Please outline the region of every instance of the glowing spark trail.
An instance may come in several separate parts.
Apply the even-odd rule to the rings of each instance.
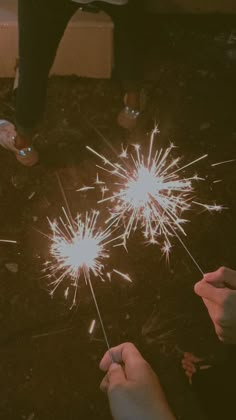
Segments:
[[[194,201],[193,202],[194,204],[198,204],[197,205],[202,207],[206,210],[210,212],[221,212],[222,210],[226,210],[227,208],[227,207],[220,205],[214,204],[210,205],[201,203]]]
[[[93,332],[96,324],[96,320],[92,320],[92,321],[89,328],[89,333],[91,336]]]
[[[215,163],[211,165],[213,167],[218,166],[229,163],[232,163],[236,161],[236,159],[230,159],[232,160],[228,160],[220,162]]]
[[[0,243],[9,243],[16,244],[19,243],[15,240],[1,239],[0,238]]]
[[[109,188],[112,192],[110,196],[103,196],[99,203],[109,202],[113,205],[109,209],[110,214],[107,223],[117,226],[122,225],[124,229],[123,236],[123,243],[126,247],[126,242],[132,232],[140,227],[147,242],[161,245],[162,252],[168,257],[172,246],[171,241],[173,236],[177,237],[195,263],[198,269],[202,271],[180,238],[179,234],[186,235],[183,225],[188,221],[182,217],[183,213],[192,209],[193,205],[193,181],[203,180],[196,175],[187,178],[180,175],[182,171],[208,156],[204,155],[180,167],[181,157],[171,158],[171,152],[175,145],[171,144],[167,149],[154,150],[154,138],[159,129],[155,128],[151,135],[147,156],[142,153],[140,145],[133,145],[133,151],[129,152],[127,148],[122,147],[119,162],[113,162],[97,152],[89,146],[86,148],[102,160],[103,166],[96,165],[112,177],[112,182]],[[221,211],[223,206],[211,205],[202,205],[210,211]]]

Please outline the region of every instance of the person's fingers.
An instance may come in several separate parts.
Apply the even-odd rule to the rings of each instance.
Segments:
[[[194,366],[193,362],[188,361],[184,360],[182,360],[182,366],[185,368],[192,368],[190,367]]]
[[[211,301],[219,305],[222,305],[229,296],[230,290],[226,288],[219,288],[215,287],[206,281],[204,280],[203,280],[195,284],[194,289],[195,293],[199,296],[203,298],[209,299]]]
[[[209,365],[202,365],[204,366],[200,366],[199,369],[202,370],[206,370],[211,368],[213,366]]]
[[[223,270],[221,269],[223,268],[219,268],[219,269],[213,272],[205,273],[203,279],[203,281],[210,283],[216,287],[222,288],[220,287],[225,287],[224,281],[222,277]]]
[[[100,390],[103,392],[107,392],[109,384],[108,377],[106,374],[102,381],[100,385]]]
[[[220,267],[219,269],[214,272],[208,273],[204,275],[204,280],[213,285],[220,288],[223,287],[227,287],[236,290],[236,271],[230,269],[225,267]]]
[[[190,377],[191,376],[192,378],[193,374],[197,373],[196,372],[196,368],[191,368],[193,369],[186,369],[186,375]]]
[[[111,352],[113,358],[116,363],[121,363],[128,364],[134,365],[132,364],[136,362],[135,361],[140,359],[143,360],[142,356],[136,348],[132,343],[124,343],[116,347],[110,349],[110,351],[107,351],[103,357],[100,363],[100,368],[101,370],[106,372],[108,370],[112,363],[110,353]]]
[[[208,311],[210,317],[214,323],[221,323],[222,313],[222,307],[214,302],[206,298],[203,298],[203,301]]]
[[[228,268],[223,267],[219,269],[221,271],[221,275],[224,281],[225,286],[233,290],[236,290],[236,271],[232,270]]]
[[[190,366],[191,365],[183,365],[183,370],[184,368],[185,372],[187,375],[192,374],[196,372],[196,369],[194,365]]]
[[[103,379],[100,385],[100,389],[104,392],[108,392],[110,388],[111,389],[119,384],[124,384],[126,381],[125,372],[124,374],[123,368],[119,365],[115,363],[113,363],[110,367],[107,373]]]
[[[121,365],[114,363],[110,366],[108,373],[107,374],[109,384],[109,388],[113,388],[115,386],[119,384],[124,384],[126,381],[126,377],[123,369]]]
[[[190,362],[196,363],[202,360],[203,359],[201,359],[193,354],[194,353],[185,352],[184,355],[184,359],[187,360],[192,361]]]
[[[185,374],[187,377],[190,385],[192,385],[192,377],[195,372],[187,371],[185,371]]]

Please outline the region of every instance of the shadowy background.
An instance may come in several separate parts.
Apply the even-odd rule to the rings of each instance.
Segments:
[[[70,311],[61,288],[52,300],[49,296],[42,270],[44,261],[48,258],[48,241],[41,233],[48,233],[47,217],[60,217],[63,201],[56,178],[56,171],[61,177],[73,214],[96,205],[96,193],[81,194],[75,191],[83,185],[90,185],[96,175],[96,158],[85,149],[87,143],[112,156],[102,139],[93,129],[90,123],[119,151],[121,143],[148,142],[146,135],[158,121],[161,134],[156,139],[156,145],[166,147],[171,140],[179,147],[175,153],[183,155],[186,162],[208,152],[209,158],[190,170],[206,177],[206,182],[197,184],[197,194],[203,202],[224,204],[228,209],[219,214],[200,212],[190,216],[191,221],[187,226],[187,244],[203,271],[213,271],[222,264],[235,269],[235,234],[236,186],[235,163],[214,167],[209,166],[214,162],[236,158],[235,90],[236,32],[235,16],[204,16],[150,15],[147,27],[142,28],[147,44],[147,50],[143,57],[146,67],[146,78],[144,85],[147,105],[136,131],[131,135],[116,126],[116,116],[122,105],[121,89],[115,81],[89,80],[74,77],[50,78],[46,118],[36,144],[41,156],[41,165],[31,169],[21,168],[7,151],[0,150],[0,238],[18,239],[19,245],[0,244],[0,386],[1,390],[0,418],[6,420],[111,419],[106,398],[98,391],[102,376],[98,368],[99,360],[106,349],[98,321],[92,337],[88,333],[90,322],[96,315],[89,290],[81,283],[78,306]],[[133,341],[157,371],[178,419],[200,420],[204,418],[200,411],[180,366],[183,351],[193,351],[197,354],[226,358],[228,352],[217,340],[205,309],[193,292],[193,286],[201,277],[182,247],[174,240],[170,262],[167,266],[157,246],[146,246],[141,235],[137,233],[130,239],[128,255],[123,249],[114,249],[112,264],[122,271],[130,274],[133,280],[132,285],[114,277],[112,283],[93,282],[111,344],[115,345],[124,341]],[[14,119],[14,99],[12,95],[12,80],[0,80],[0,118]],[[213,180],[223,180],[214,185]]]

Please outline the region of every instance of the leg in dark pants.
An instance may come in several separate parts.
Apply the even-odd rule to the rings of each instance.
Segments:
[[[45,104],[48,76],[49,72],[54,60],[58,46],[68,22],[78,7],[75,3],[59,0],[48,0],[44,3],[39,0],[18,0],[18,7],[19,33],[19,83],[17,91],[16,106],[16,122],[19,134],[23,136],[28,136],[34,131],[42,116]]]
[[[110,16],[114,23],[114,40],[115,66],[114,73],[116,78],[121,81],[126,91],[129,90],[136,89],[140,84],[143,78],[143,66],[141,60],[141,55],[143,48],[143,33],[142,29],[143,27],[144,15],[140,0],[130,0],[128,4],[124,6],[117,6],[105,3],[96,2],[105,12]]]
[[[140,92],[141,86],[144,76],[143,62],[142,58],[144,49],[145,16],[143,4],[143,0],[130,0],[128,4],[123,6],[117,6],[105,3],[97,3],[112,19],[114,23],[114,39],[115,61],[115,68],[114,75],[121,83],[124,92],[126,92],[124,99],[125,108],[118,114],[118,122],[120,126],[129,129],[133,129],[136,125],[136,121],[140,111]]]
[[[41,2],[41,0],[19,0],[18,4],[19,24],[19,83],[17,91],[16,108],[16,123],[19,135],[16,141],[16,146],[20,148],[28,145],[24,143],[28,136],[30,144],[32,135],[43,114],[45,105],[48,76],[56,54],[57,49],[66,27],[70,19],[78,8],[78,4],[65,0],[47,0],[47,2]],[[124,82],[124,89],[134,91],[137,89],[137,84],[142,78],[141,64],[139,58],[141,43],[138,36],[140,27],[140,17],[138,1],[131,1],[127,6],[116,6],[101,2],[95,2],[98,7],[102,9],[110,15],[114,22],[115,28],[114,38],[115,44],[115,55],[116,75],[118,79]]]

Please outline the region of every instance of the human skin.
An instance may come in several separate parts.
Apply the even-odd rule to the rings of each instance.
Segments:
[[[194,289],[196,294],[202,298],[211,319],[214,325],[216,333],[220,341],[229,344],[236,344],[236,271],[230,269],[225,267],[222,267],[214,272],[208,273],[204,275],[203,279],[196,284]]]
[[[100,369],[106,374],[100,386],[101,390],[107,393],[113,418],[116,420],[173,420],[175,419],[169,407],[162,388],[156,375],[150,366],[141,355],[140,353],[132,343],[125,343],[111,349],[112,356],[116,363],[111,362],[111,357],[109,352],[106,353],[100,363]]]

